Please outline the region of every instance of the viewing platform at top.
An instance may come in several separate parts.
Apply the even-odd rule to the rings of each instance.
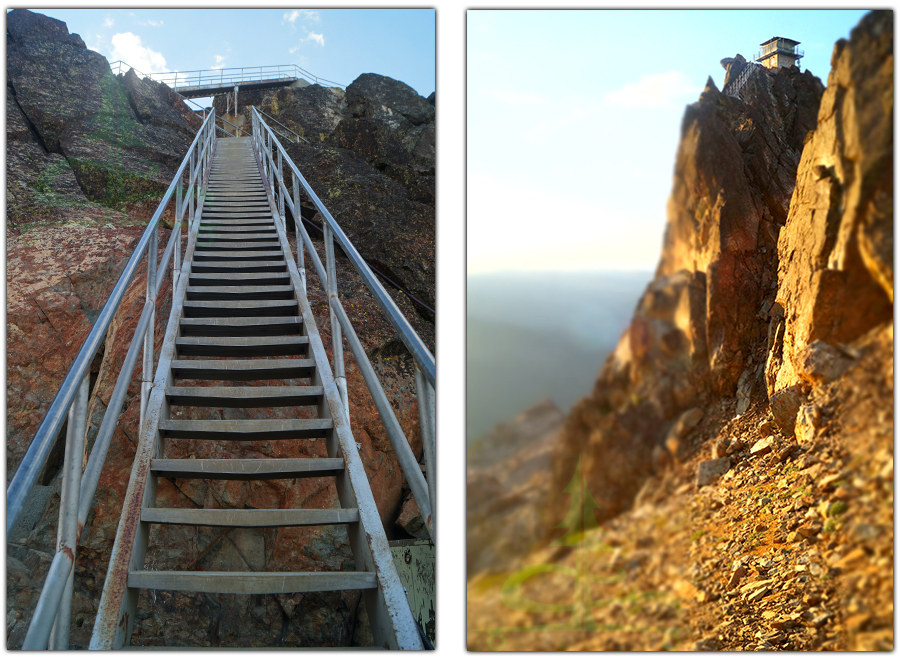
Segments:
[[[295,65],[277,65],[250,67],[242,67],[145,74],[121,61],[110,63],[114,74],[124,73],[129,69],[134,69],[136,74],[165,84],[186,98],[208,97],[217,94],[230,93],[236,86],[243,90],[265,89],[290,86],[303,87],[313,84],[344,89],[344,85],[318,77]]]

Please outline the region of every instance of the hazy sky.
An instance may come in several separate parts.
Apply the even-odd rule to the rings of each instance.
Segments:
[[[721,90],[725,72],[719,60],[739,53],[752,60],[760,44],[775,35],[796,39],[806,54],[800,64],[826,82],[834,42],[849,33],[866,11],[570,10],[476,11],[467,12],[467,273],[509,270],[562,270],[620,268],[654,268],[659,256],[681,119],[686,105],[696,101],[710,75]]]
[[[378,73],[406,83],[424,97],[435,91],[435,11],[430,9],[299,9],[281,7],[277,9],[62,9],[40,8],[33,10],[66,22],[69,31],[80,34],[88,47],[104,55],[111,61],[122,60],[144,73],[285,64],[296,64],[316,75],[347,86],[362,73]]]

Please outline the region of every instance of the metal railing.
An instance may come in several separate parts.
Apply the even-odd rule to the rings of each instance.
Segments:
[[[253,108],[263,116],[276,124],[294,136],[293,138],[276,129],[273,128],[273,131],[290,142],[298,144],[301,140],[307,143],[309,142],[299,134],[273,118],[261,110],[254,106]]]
[[[730,81],[728,85],[724,86],[723,91],[724,94],[740,98],[740,92],[746,84],[753,72],[757,69],[764,68],[763,65],[753,62],[747,62],[747,66],[742,70],[737,79]]]
[[[297,262],[302,284],[306,290],[305,252],[308,251],[315,270],[328,295],[335,379],[345,406],[349,412],[343,353],[342,332],[344,334],[385,428],[429,534],[434,541],[436,443],[435,438],[435,359],[335,220],[315,193],[257,110],[252,108],[252,123],[254,147],[260,159],[266,179],[277,205],[281,225],[286,232],[286,207],[291,210],[295,222]],[[416,365],[416,387],[426,469],[424,476],[370,361],[341,303],[337,290],[334,248],[336,240],[412,356]],[[301,220],[300,207],[300,190],[301,186],[307,198],[322,216],[325,254],[324,266]],[[292,174],[292,191],[288,191],[284,175],[285,164]]]
[[[292,79],[302,79],[314,84],[345,89],[345,85],[316,76],[294,64],[276,65],[198,70],[145,74],[135,69],[135,73],[166,84],[173,89],[184,88],[199,88],[210,86],[238,85],[256,82]],[[121,61],[109,63],[115,74],[135,68]]]
[[[49,408],[7,490],[7,540],[19,518],[25,501],[49,455],[68,411],[68,424],[64,460],[57,548],[25,638],[23,649],[68,649],[75,557],[78,542],[83,538],[94,495],[142,346],[143,352],[141,388],[140,425],[142,429],[153,375],[156,299],[170,259],[174,256],[173,287],[177,285],[181,267],[181,242],[185,211],[189,222],[193,221],[212,159],[215,118],[214,110],[206,118],[117,282]],[[105,338],[110,325],[145,255],[147,259],[147,276],[145,304],[119,374],[84,472],[82,468],[89,394],[90,366]],[[175,198],[174,227],[160,262],[157,267],[159,223],[174,194]]]

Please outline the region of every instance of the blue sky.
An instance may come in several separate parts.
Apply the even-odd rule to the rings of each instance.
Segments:
[[[144,73],[285,64],[296,64],[317,76],[346,85],[363,73],[377,73],[405,82],[425,97],[435,90],[435,12],[430,9],[174,9],[170,8],[136,9],[75,9],[40,8],[33,10],[66,22],[69,31],[80,34],[89,48],[102,54],[112,61],[122,60]]]
[[[806,55],[800,64],[826,83],[834,41],[847,36],[866,11],[684,10],[468,11],[467,20],[467,273],[513,270],[654,269],[660,252],[680,123],[685,105],[696,101],[710,74],[721,90],[725,72],[718,61],[738,53],[753,58],[760,43],[775,35],[799,40]]]

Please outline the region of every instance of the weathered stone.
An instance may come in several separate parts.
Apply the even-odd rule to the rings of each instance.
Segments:
[[[712,449],[712,458],[717,459],[725,457],[729,454],[728,450],[734,441],[733,439],[725,438],[718,438],[713,442]]]
[[[775,443],[775,437],[770,436],[757,442],[752,446],[749,452],[751,456],[759,456],[766,455],[774,449]]]
[[[396,122],[398,117],[405,119],[411,125],[427,124],[435,118],[435,107],[404,83],[376,74],[363,74],[350,84],[346,89],[348,107],[352,117],[366,117],[378,119],[386,119],[391,122]]]
[[[731,462],[728,457],[721,458],[703,461],[698,464],[696,484],[699,488],[713,483],[730,468]]]
[[[793,436],[798,412],[800,407],[806,400],[800,385],[795,385],[771,394],[769,398],[770,411],[777,426],[782,433],[789,436]]]
[[[795,425],[795,436],[798,442],[803,443],[810,443],[814,441],[822,423],[821,409],[816,404],[806,404],[799,408]]]
[[[407,532],[411,538],[424,538],[429,536],[420,512],[414,498],[409,494],[403,503],[400,514],[398,516],[395,524]]]
[[[836,380],[843,374],[852,362],[852,358],[841,352],[835,348],[820,340],[816,340],[799,353],[799,366],[798,373],[800,377],[812,384],[827,384]]]

